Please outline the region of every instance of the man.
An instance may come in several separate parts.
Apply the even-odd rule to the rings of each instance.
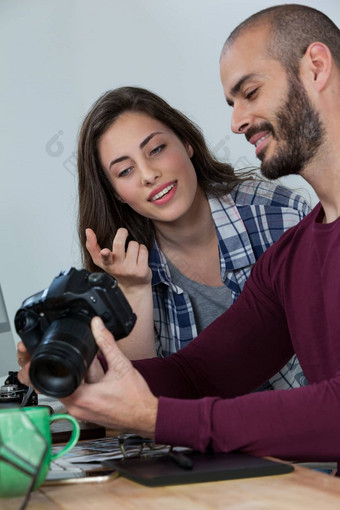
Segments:
[[[241,133],[254,145],[264,175],[273,178],[297,172],[313,186],[321,202],[305,219],[288,231],[262,255],[237,302],[184,349],[168,358],[138,361],[133,366],[122,354],[99,318],[93,319],[93,334],[108,363],[105,376],[97,359],[90,369],[88,380],[64,401],[70,412],[79,418],[98,422],[115,429],[136,432],[162,443],[188,446],[198,450],[228,451],[238,449],[260,455],[274,455],[282,458],[325,461],[340,459],[340,316],[338,310],[340,299],[340,160],[340,31],[328,18],[318,11],[299,5],[283,5],[264,10],[245,21],[228,37],[221,56],[221,77],[227,101],[233,107],[232,130]],[[308,386],[287,391],[251,392],[278,371],[295,351],[309,382]],[[20,375],[22,381],[27,381],[27,364]],[[25,365],[26,357],[19,349],[20,364]]]

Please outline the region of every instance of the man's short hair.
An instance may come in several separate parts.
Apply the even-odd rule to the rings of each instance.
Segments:
[[[340,68],[340,30],[331,19],[321,12],[313,8],[307,6],[294,4],[285,4],[271,7],[260,11],[249,17],[235,28],[226,41],[222,51],[221,59],[235,41],[245,30],[260,27],[269,28],[267,49],[268,55],[280,61],[287,71],[297,73],[299,69],[299,61],[305,53],[309,45],[314,42],[320,42],[325,44],[329,49],[338,68]]]

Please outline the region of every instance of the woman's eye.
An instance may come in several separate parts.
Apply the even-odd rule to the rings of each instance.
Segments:
[[[118,177],[123,177],[127,175],[129,175],[133,168],[134,167],[131,167],[127,168],[123,170],[118,173]]]
[[[154,155],[160,153],[163,149],[165,146],[165,144],[163,144],[159,146],[154,149],[150,152],[150,155]]]

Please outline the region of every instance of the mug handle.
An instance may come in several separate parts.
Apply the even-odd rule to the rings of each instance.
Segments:
[[[73,426],[73,430],[69,441],[62,450],[56,453],[51,456],[51,461],[55,460],[62,456],[74,447],[78,440],[80,435],[80,429],[78,421],[73,416],[66,414],[58,414],[54,415],[49,415],[50,423],[54,421],[61,420],[67,420],[71,422]]]

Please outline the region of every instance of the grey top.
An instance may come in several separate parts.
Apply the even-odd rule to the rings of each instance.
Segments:
[[[184,290],[189,295],[193,309],[198,333],[199,333],[230,307],[233,301],[230,289],[224,285],[216,287],[205,285],[192,280],[184,275],[167,259],[168,264],[172,280],[173,283]]]

